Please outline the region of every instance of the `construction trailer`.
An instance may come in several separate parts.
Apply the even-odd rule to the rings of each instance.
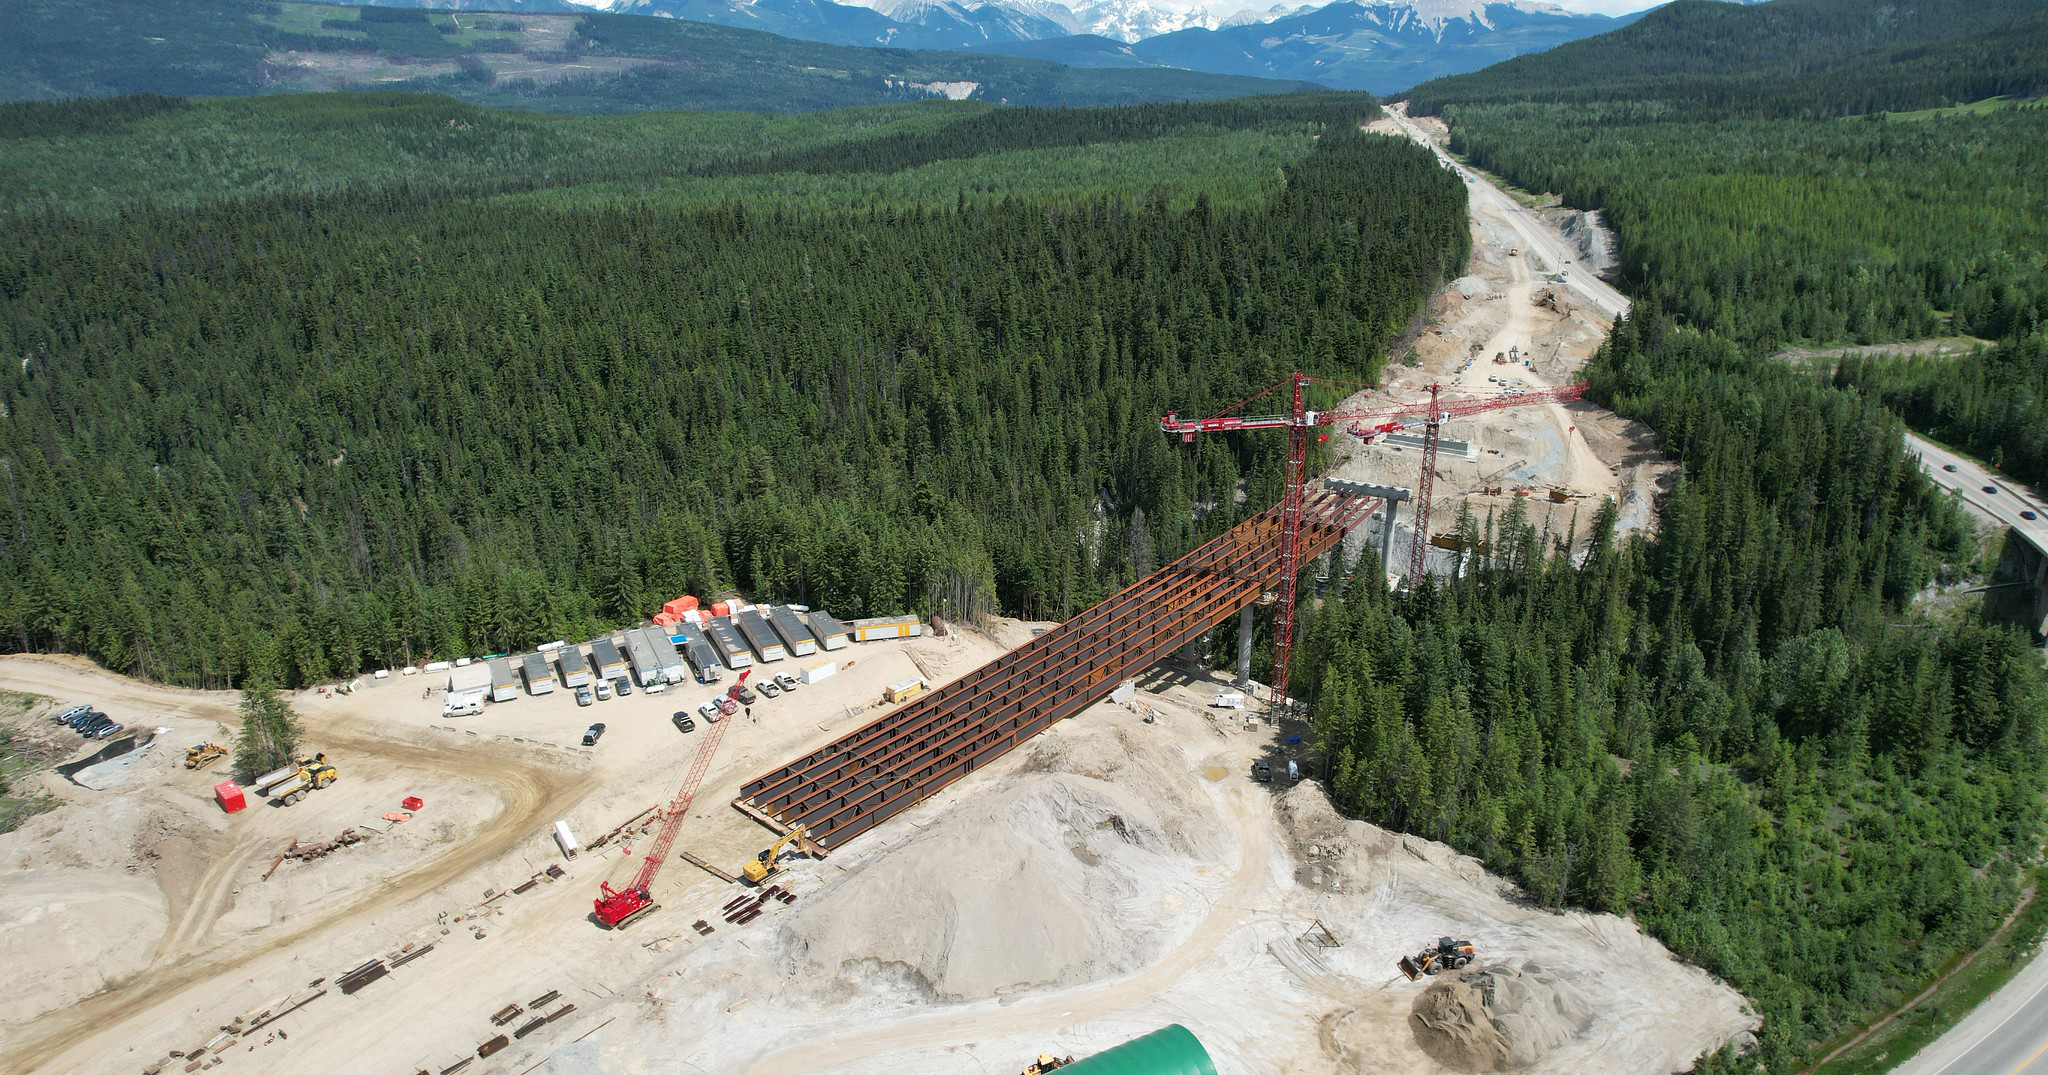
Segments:
[[[563,685],[572,688],[588,685],[591,679],[589,661],[578,646],[570,645],[555,650],[555,661],[560,671]]]
[[[650,686],[663,680],[663,666],[645,631],[636,628],[628,630],[625,635],[626,654],[634,673],[634,679],[641,687]]]
[[[733,618],[746,642],[761,662],[766,663],[783,660],[789,655],[786,648],[758,609],[751,608],[736,613]]]
[[[616,644],[610,638],[601,638],[591,642],[591,655],[598,677],[608,681],[613,681],[627,677],[630,673],[628,663]]]
[[[658,665],[661,682],[671,684],[680,683],[690,678],[682,660],[668,636],[666,628],[649,626],[637,629],[647,639],[647,645]]]
[[[767,617],[775,633],[784,643],[787,654],[794,657],[810,656],[817,652],[817,642],[811,631],[795,611],[785,606],[777,606],[767,610]]]
[[[853,641],[859,642],[916,637],[923,633],[923,625],[916,616],[899,616],[855,620],[851,625]]]
[[[805,614],[812,632],[819,642],[821,648],[827,651],[837,650],[846,647],[849,642],[849,632],[846,626],[823,610],[813,609]]]
[[[550,670],[548,661],[544,653],[537,652],[525,655],[522,659],[522,671],[528,693],[535,696],[551,693],[555,686],[554,677]]]
[[[706,622],[704,628],[707,637],[726,667],[736,671],[751,667],[754,663],[753,655],[728,619],[714,619]]]
[[[490,680],[490,700],[494,702],[508,702],[518,697],[518,679],[509,658],[492,658],[487,663]]]
[[[480,712],[484,698],[491,692],[493,685],[492,672],[488,665],[471,664],[452,669],[447,678],[444,711],[445,716],[471,715]]]
[[[677,635],[672,639],[678,646],[688,664],[692,669],[698,682],[709,683],[718,681],[722,674],[722,666],[717,651],[708,640],[703,629],[694,624],[684,623],[677,628]]]

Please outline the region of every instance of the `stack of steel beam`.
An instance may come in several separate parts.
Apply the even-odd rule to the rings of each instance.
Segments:
[[[829,848],[859,836],[1058,722],[1103,699],[1117,686],[1249,605],[1278,582],[1281,517],[1277,507],[1247,521],[1059,627],[833,743],[742,785],[740,804],[790,825],[807,825],[812,840]],[[1333,549],[1348,529],[1371,514],[1379,501],[1318,493],[1305,502],[1300,541],[1303,561]]]

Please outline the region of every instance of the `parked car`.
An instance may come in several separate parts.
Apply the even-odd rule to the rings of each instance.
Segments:
[[[694,731],[696,726],[695,722],[686,711],[677,711],[672,718],[675,726],[679,732],[686,733]]]
[[[1942,468],[1945,472],[1957,472],[1958,468],[1956,464],[1944,464]]]
[[[594,746],[605,732],[606,725],[601,722],[591,724],[584,734],[582,740],[582,746]]]
[[[591,688],[587,684],[576,687],[576,702],[579,707],[587,707],[593,704],[594,699]]]
[[[715,722],[718,718],[719,709],[717,699],[705,701],[696,711],[708,721]]]
[[[88,738],[98,738],[101,730],[115,724],[112,718],[101,713],[80,726],[79,730],[80,734]]]
[[[757,697],[752,689],[743,684],[738,687],[738,699],[741,704],[752,705],[757,699]]]
[[[611,684],[605,680],[597,680],[594,685],[595,694],[598,701],[607,701],[611,699],[612,695],[612,691]]]
[[[75,731],[90,721],[102,715],[96,710],[89,708],[84,711],[73,716],[64,723]]]
[[[730,697],[721,697],[715,700],[720,713],[726,716],[734,715],[738,711],[739,705]]]
[[[761,683],[760,696],[766,698],[773,698],[777,697],[782,693],[780,688],[773,681],[765,680]]]
[[[90,705],[76,705],[52,715],[53,723],[64,724],[93,710]]]
[[[629,696],[632,692],[630,679],[626,677],[621,677],[613,681],[613,685],[616,695],[621,698]]]
[[[773,681],[786,692],[795,690],[799,685],[799,680],[785,673],[778,673],[773,677]]]
[[[98,740],[105,740],[117,735],[125,729],[125,725],[111,721],[106,724],[98,727],[89,737]]]
[[[1263,760],[1253,762],[1252,771],[1252,776],[1255,781],[1264,783],[1272,780],[1272,772],[1270,762]]]

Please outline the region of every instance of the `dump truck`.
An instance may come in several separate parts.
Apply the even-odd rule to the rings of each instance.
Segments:
[[[1402,958],[1396,965],[1411,982],[1425,975],[1434,975],[1444,970],[1458,970],[1470,964],[1476,956],[1476,948],[1472,941],[1443,936],[1436,943],[1425,948],[1414,956]]]
[[[188,748],[185,758],[184,764],[187,769],[197,770],[206,768],[229,754],[229,749],[218,744],[205,743]]]
[[[294,804],[311,791],[325,788],[338,779],[338,770],[326,761],[324,753],[320,753],[264,775],[251,788],[260,796],[267,796],[287,806]]]

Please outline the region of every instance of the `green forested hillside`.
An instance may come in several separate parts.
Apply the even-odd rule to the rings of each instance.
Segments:
[[[1299,83],[1168,70],[1093,70],[1006,56],[830,46],[750,30],[650,17],[601,14],[497,14],[327,5],[281,0],[151,0],[147,3],[105,3],[98,0],[11,0],[0,44],[0,100],[141,95],[221,96],[354,89],[438,92],[482,104],[556,113],[605,114],[679,109],[793,113],[922,100],[967,83],[978,100],[1022,105],[1055,106],[1215,99],[1313,88]]]
[[[1836,382],[1882,400],[1912,425],[1993,464],[2017,481],[2048,487],[2048,338],[2037,332],[1967,356],[1850,358],[1838,363]]]
[[[644,187],[655,136],[601,164],[579,151],[569,120],[491,135],[524,148],[526,173],[512,178],[441,112],[383,113],[384,102],[325,102],[329,121],[359,106],[361,122],[324,143],[350,161],[378,142],[428,161],[447,137],[464,181],[388,176],[366,163],[354,188],[221,198],[238,165],[185,164],[188,207],[131,200],[15,214],[0,240],[0,302],[11,360],[0,372],[0,477],[11,505],[0,580],[0,634],[10,647],[85,651],[116,669],[214,685],[267,666],[300,683],[418,654],[499,651],[642,616],[661,597],[724,586],[821,604],[845,615],[941,608],[1065,616],[1130,578],[1134,546],[1170,556],[1196,539],[1195,502],[1220,500],[1244,472],[1266,494],[1278,463],[1263,446],[1183,456],[1159,438],[1157,414],[1224,402],[1300,363],[1368,377],[1426,292],[1466,258],[1462,188],[1417,149],[1350,133],[1369,102],[1353,96],[1101,113],[957,110],[818,119],[785,144],[705,153],[703,178]],[[135,171],[154,145],[150,124],[198,122],[175,107],[99,135],[25,135],[0,143],[0,154],[79,152],[78,184]],[[218,103],[245,131],[266,108],[295,123],[303,102]],[[800,169],[796,199],[763,193],[772,168]],[[1228,508],[1200,521],[1203,533],[1230,522]],[[687,145],[679,117],[662,137]]]
[[[1861,0],[1779,0],[1752,6],[1701,0],[1677,0],[1614,32],[1497,64],[1483,71],[1424,82],[1406,94],[1416,111],[1432,114],[1459,104],[1522,101],[1586,103],[1658,101],[1684,109],[1689,115],[1836,116],[1924,108],[2001,96],[2036,96],[2048,91],[2048,14],[2036,0],[1904,0],[1875,7]]]
[[[2042,21],[2008,5],[1777,0],[1755,8],[1679,2],[1613,35],[1416,89],[1409,103],[1450,123],[1454,149],[1519,185],[1605,211],[1622,236],[1621,282],[1637,304],[1589,369],[1593,399],[1648,424],[1682,468],[1653,540],[1613,543],[1611,510],[1593,519],[1594,549],[1577,569],[1514,514],[1465,524],[1494,553],[1465,577],[1397,597],[1366,581],[1311,624],[1309,672],[1334,794],[1361,815],[1446,839],[1519,878],[1538,901],[1629,911],[1676,950],[1740,988],[1764,1018],[1758,1055],[1705,1057],[1696,1072],[1803,1071],[1835,1037],[1891,1010],[1958,954],[1982,943],[2014,901],[2041,842],[2043,663],[2027,635],[1968,608],[1932,614],[1913,605],[1938,564],[1965,571],[1980,556],[1968,526],[1903,454],[1901,414],[2005,459],[2038,458],[2041,320],[2048,307],[2043,226],[2048,110],[2010,105],[1928,112],[1902,123],[1871,110],[1923,109],[2005,92],[2040,92]],[[2003,340],[1993,358],[1949,365],[1848,363],[1839,373],[1791,368],[1766,357],[1786,342],[1878,342],[1957,330]]]

